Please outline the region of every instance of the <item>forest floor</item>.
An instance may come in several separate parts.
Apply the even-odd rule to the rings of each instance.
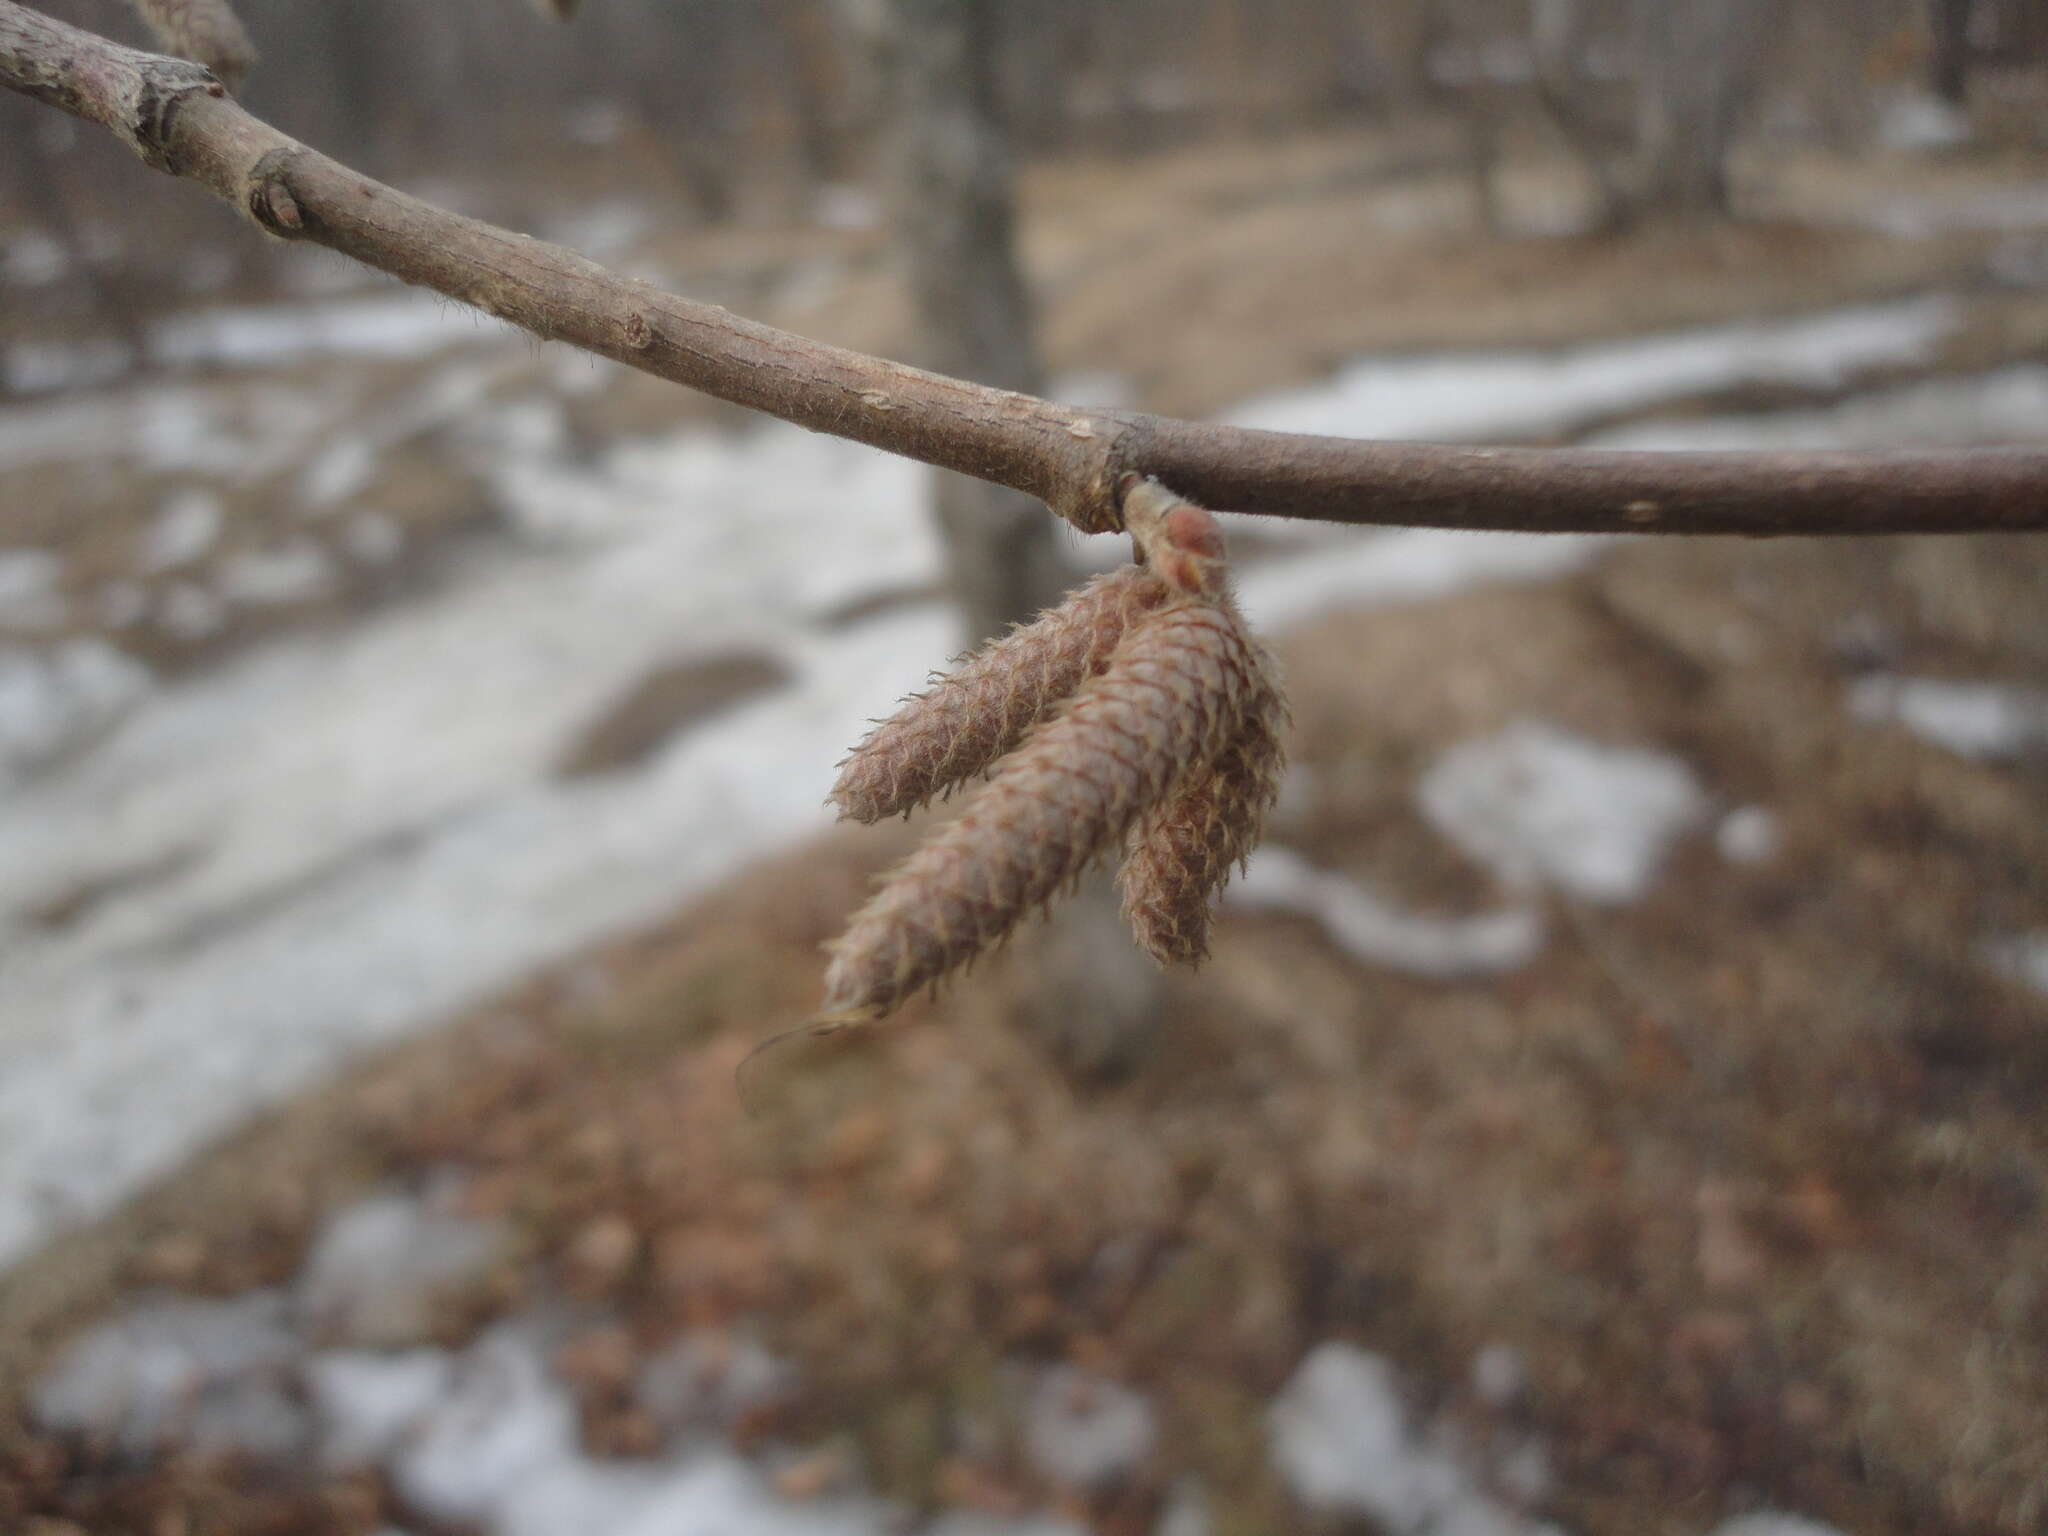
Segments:
[[[1277,639],[1294,698],[1296,774],[1275,841],[1436,918],[1525,904],[1541,937],[1498,975],[1429,978],[1361,960],[1329,914],[1226,910],[1208,966],[1167,980],[1147,1038],[1113,1061],[1077,1066],[1049,1021],[1075,1009],[1034,935],[848,1053],[793,1062],[748,1113],[734,1076],[749,1049],[815,1003],[819,947],[920,827],[836,834],[767,860],[635,935],[596,946],[300,1098],[0,1280],[0,1378],[32,1383],[65,1339],[140,1288],[225,1296],[289,1282],[331,1214],[370,1191],[460,1178],[459,1208],[510,1236],[406,1341],[457,1345],[504,1318],[561,1316],[549,1346],[594,1453],[643,1454],[659,1440],[633,1366],[686,1331],[755,1341],[795,1367],[797,1384],[733,1433],[800,1449],[781,1486],[828,1491],[845,1468],[911,1508],[1056,1513],[1106,1532],[1150,1531],[1198,1485],[1214,1531],[1399,1528],[1396,1504],[1304,1513],[1302,1481],[1274,1462],[1274,1404],[1312,1348],[1344,1340],[1396,1362],[1410,1412],[1505,1512],[1533,1511],[1575,1533],[1689,1536],[1745,1508],[1790,1509],[1858,1536],[2039,1530],[2048,1499],[2048,724],[2033,714],[2048,667],[2048,548],[2023,538],[1852,544],[1628,541],[1552,579],[1325,615]],[[1030,247],[1055,369],[1106,371],[1142,406],[1201,413],[1310,380],[1362,352],[1575,342],[1943,292],[1970,299],[1929,359],[1857,375],[1856,394],[2048,358],[2048,292],[1997,275],[2048,250],[2038,235],[1958,221],[1921,239],[1842,221],[1491,241],[1471,237],[1455,177],[1390,172],[1339,141],[1045,169],[1030,183]],[[19,1399],[0,1416],[0,1524],[43,1532],[434,1529],[379,1470],[304,1472],[237,1450],[153,1459],[33,1428]],[[1679,815],[1653,877],[1610,890],[1558,877],[1532,895],[1444,837],[1423,803],[1459,746],[1534,731],[1677,765]],[[735,231],[644,253],[679,274],[726,271],[774,320],[887,349],[902,315],[866,234],[823,236]],[[7,514],[10,540],[65,546],[73,597],[131,578],[143,519],[174,486],[47,462]],[[1058,1362],[1150,1405],[1145,1448],[1098,1479],[1043,1451],[1016,1380]],[[408,591],[375,572],[223,632],[146,631],[147,660],[172,671]],[[473,535],[483,511],[430,435],[380,459],[381,507],[416,507],[420,542]],[[585,442],[724,413],[625,375],[569,401],[572,437]],[[2023,167],[1908,163],[1876,178],[1885,204],[2016,186]],[[1847,386],[1762,384],[1688,399],[1665,420],[1834,406]],[[290,512],[282,468],[244,480],[223,561]],[[418,360],[301,363],[370,406],[420,377]],[[1623,407],[1568,434],[1641,423]],[[1500,771],[1543,775],[1535,748]]]

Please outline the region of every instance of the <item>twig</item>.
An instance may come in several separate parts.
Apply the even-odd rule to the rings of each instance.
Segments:
[[[0,82],[109,129],[152,167],[200,182],[275,236],[312,241],[529,330],[801,425],[1009,486],[1039,498],[1086,532],[1120,527],[1117,486],[1127,472],[1153,476],[1209,507],[1339,522],[1531,531],[1778,535],[2048,529],[2048,452],[2032,449],[1831,453],[1645,453],[1550,449],[1482,449],[1304,436],[1073,407],[934,374],[781,331],[614,274],[571,251],[441,210],[367,178],[300,144],[242,110],[202,68],[127,48],[0,0]]]

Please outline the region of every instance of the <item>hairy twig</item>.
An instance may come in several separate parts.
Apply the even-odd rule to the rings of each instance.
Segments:
[[[194,66],[134,51],[0,0],[0,82],[107,128],[153,167],[200,182],[278,237],[315,242],[528,329],[781,418],[1009,486],[1039,498],[1086,532],[1120,527],[1117,481],[1127,472],[1154,475],[1210,507],[1351,523],[1584,532],[1848,534],[2048,529],[2048,452],[2030,449],[1853,453],[1644,453],[1546,449],[1482,449],[1363,441],[1267,432],[1118,411],[1089,411],[953,379],[805,339],[616,275],[567,250],[446,212],[350,171],[247,114]]]

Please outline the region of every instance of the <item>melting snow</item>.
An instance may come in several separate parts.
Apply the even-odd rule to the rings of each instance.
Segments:
[[[1490,1497],[1462,1461],[1448,1449],[1430,1444],[1412,1428],[1391,1367],[1385,1359],[1347,1344],[1332,1342],[1317,1346],[1304,1360],[1268,1412],[1271,1449],[1283,1479],[1298,1501],[1318,1511],[1367,1515],[1396,1536],[1457,1532],[1461,1536],[1541,1536],[1558,1528],[1533,1522]]]
[[[1441,833],[1511,886],[1548,883],[1574,896],[1606,904],[1628,901],[1642,896],[1671,842],[1703,817],[1707,802],[1688,766],[1674,757],[1643,749],[1606,747],[1544,722],[1524,719],[1489,737],[1464,742],[1446,752],[1424,773],[1416,792],[1425,815]]]
[[[2048,997],[2048,930],[1991,941],[1983,947],[1985,956],[1995,969],[2026,985],[2044,997]]]
[[[1826,408],[1755,415],[1731,415],[1633,423],[1594,434],[1586,440],[1589,446],[1623,449],[1715,451],[1741,449],[1879,449],[1915,446],[1977,446],[2039,441],[2048,434],[2048,366],[2019,364],[1975,375],[1919,382],[1871,392]]]
[[[188,365],[243,367],[278,364],[328,356],[424,357],[452,345],[502,339],[506,334],[497,323],[479,312],[416,289],[396,289],[362,297],[322,302],[222,308],[174,317],[155,328],[151,350],[164,361]]]
[[[1156,1419],[1149,1401],[1124,1386],[1070,1365],[1054,1365],[1040,1371],[1031,1385],[1024,1409],[1024,1443],[1034,1469],[1054,1485],[1086,1493],[1112,1488],[1134,1476],[1151,1453],[1157,1437]]]
[[[500,1221],[464,1216],[456,1207],[460,1192],[446,1184],[419,1195],[391,1193],[370,1197],[335,1214],[312,1244],[295,1301],[306,1324],[325,1338],[356,1345],[387,1347],[419,1343],[429,1337],[445,1304],[472,1290],[509,1252],[510,1233]]]
[[[450,1390],[420,1413],[403,1395],[412,1382],[386,1381],[362,1396],[369,1411],[362,1422],[343,1426],[358,1443],[373,1441],[403,1411],[413,1426],[391,1460],[395,1484],[409,1504],[435,1519],[480,1522],[492,1536],[550,1536],[570,1530],[595,1536],[718,1536],[741,1531],[768,1536],[880,1536],[892,1527],[892,1511],[873,1499],[845,1498],[796,1503],[775,1495],[760,1472],[728,1449],[707,1447],[667,1462],[596,1461],[577,1448],[575,1406],[566,1389],[550,1377],[534,1327],[518,1321],[492,1330],[457,1362]]]
[[[1536,909],[1521,908],[1461,919],[1430,918],[1401,910],[1349,877],[1316,869],[1292,849],[1268,843],[1253,856],[1243,877],[1225,889],[1225,901],[1239,908],[1289,911],[1313,918],[1340,949],[1361,962],[1433,978],[1450,979],[1490,975],[1521,968],[1534,958],[1543,943],[1543,921]]]
[[[0,256],[0,281],[24,287],[40,287],[49,285],[64,276],[72,264],[70,255],[60,241],[38,230],[19,234],[7,244],[4,256]]]
[[[1718,821],[1715,831],[1716,846],[1723,859],[1734,864],[1752,864],[1765,862],[1776,856],[1782,845],[1782,829],[1777,817],[1767,809],[1757,806],[1743,806],[1730,811]]]
[[[1390,438],[1499,438],[1565,430],[1604,414],[1750,382],[1834,387],[1867,367],[1918,361],[1961,322],[1961,306],[1942,296],[1830,312],[1806,319],[1714,328],[1547,352],[1433,354],[1409,358],[1371,358],[1349,365],[1330,384],[1268,397],[1232,415],[1241,425],[1333,435]]]
[[[75,1339],[34,1387],[29,1409],[36,1422],[52,1430],[82,1433],[120,1446],[131,1455],[147,1454],[167,1438],[207,1437],[248,1400],[251,1388],[276,1390],[276,1379],[293,1358],[295,1344],[285,1324],[285,1299],[278,1291],[256,1291],[225,1301],[173,1297],[145,1300]]]
[[[303,1372],[309,1399],[320,1428],[323,1463],[336,1470],[373,1465],[395,1452],[452,1387],[454,1359],[442,1349],[419,1349],[395,1354],[342,1349],[317,1355],[307,1362]]]
[[[77,749],[115,723],[147,694],[152,683],[147,669],[99,639],[83,638],[70,641],[48,654],[0,649],[0,786],[12,787],[9,781]]]
[[[533,547],[475,552],[429,598],[319,639],[284,640],[164,691],[104,646],[46,661],[0,653],[0,763],[106,739],[0,803],[0,1265],[59,1227],[95,1213],[214,1134],[356,1054],[690,896],[756,856],[820,829],[828,767],[872,717],[955,648],[951,621],[936,603],[905,607],[844,630],[820,622],[850,600],[934,583],[940,562],[919,503],[920,470],[866,450],[775,425],[731,438],[692,432],[621,447],[584,466],[559,461],[559,413],[545,404],[478,422],[489,389],[526,351],[452,361],[343,442],[300,487],[314,508],[347,500],[386,445],[451,420],[509,522],[549,533]],[[1264,425],[1439,435],[1548,431],[1558,419],[1751,377],[1822,379],[1915,355],[1955,323],[1953,306],[1931,300],[1835,313],[1768,332],[1748,327],[1540,355],[1392,361],[1256,409]],[[1504,866],[1591,892],[1632,891],[1700,798],[1683,768],[1650,754],[1614,753],[1534,728],[1441,766],[1426,797],[1457,801],[1459,838]],[[250,477],[303,461],[348,397],[333,381],[253,394],[163,388],[0,411],[0,467],[122,454],[153,468]],[[1320,544],[1249,568],[1242,594],[1256,621],[1275,628],[1335,607],[1435,597],[1487,581],[1547,579],[1593,559],[1599,540],[1426,532],[1318,532]],[[568,784],[550,775],[566,737],[653,664],[741,645],[773,655],[794,683],[675,740],[634,771]],[[382,293],[289,321],[281,311],[220,311],[177,332],[188,356],[216,361],[283,358],[360,345],[395,355],[503,331],[465,312],[416,295]],[[62,931],[30,930],[19,918],[91,868],[130,868],[197,848],[170,876],[114,895]],[[220,596],[186,581],[162,593],[153,620],[191,638],[223,625]],[[1468,919],[1459,941],[1505,964],[1525,938],[1515,916]],[[1413,959],[1420,932],[1352,903],[1353,926]],[[381,522],[342,534],[351,557],[374,561],[395,543]]]
[[[177,638],[188,640],[200,639],[219,632],[226,622],[225,605],[209,590],[192,582],[173,582],[165,589],[160,600],[159,620],[163,628]]]
[[[2048,742],[2048,692],[2005,685],[1876,675],[1858,680],[1849,690],[1848,705],[1854,717],[1870,723],[1897,722],[1924,740],[1971,759],[2007,759]]]
[[[33,404],[0,411],[0,471],[43,464],[98,464],[114,458],[154,473],[199,473],[247,483],[258,480],[294,462],[338,402],[329,394],[274,386],[253,393],[159,384],[106,396]]]
[[[145,538],[144,566],[151,571],[166,571],[189,564],[211,551],[218,538],[226,516],[221,498],[205,490],[191,489],[178,492],[165,501]]]
[[[296,539],[267,548],[246,550],[224,561],[218,579],[218,590],[225,599],[256,605],[280,605],[313,600],[332,590],[335,578],[332,562],[322,547],[308,539]]]
[[[404,533],[396,521],[386,514],[373,511],[361,514],[350,521],[342,532],[342,543],[347,552],[362,564],[379,566],[389,564],[403,552]]]
[[[674,1443],[686,1445],[729,1432],[742,1421],[788,1398],[797,1385],[795,1369],[750,1339],[712,1332],[687,1334],[643,1362],[634,1387],[636,1400]]]
[[[40,630],[62,626],[68,607],[59,589],[64,567],[61,559],[54,553],[40,549],[0,550],[0,624],[15,630]]]

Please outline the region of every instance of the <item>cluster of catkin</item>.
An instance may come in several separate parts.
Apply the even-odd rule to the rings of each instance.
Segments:
[[[1122,907],[1140,945],[1163,963],[1193,963],[1206,955],[1211,900],[1256,842],[1280,780],[1285,706],[1269,658],[1248,632],[1230,596],[1220,528],[1210,514],[1146,480],[1125,496],[1125,517],[1142,561],[1096,578],[1037,620],[989,644],[870,733],[845,760],[831,798],[843,817],[866,822],[909,812],[981,773],[992,777],[970,806],[887,876],[832,949],[822,1022],[873,1020],[1004,939],[1030,913],[1044,909],[1104,853],[1122,848]]]

